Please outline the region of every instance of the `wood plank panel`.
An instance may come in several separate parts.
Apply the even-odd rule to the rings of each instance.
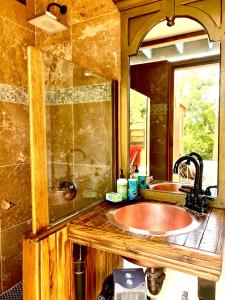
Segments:
[[[113,206],[105,202],[96,207],[92,208],[91,216],[95,219],[94,223],[87,219],[85,213],[79,217],[79,221],[75,219],[68,224],[68,236],[74,242],[82,244],[91,247],[136,259],[145,260],[149,263],[182,271],[199,276],[206,279],[214,280],[218,280],[221,271],[222,259],[222,241],[224,241],[224,231],[225,211],[213,208],[212,213],[207,217],[200,218],[201,226],[189,234],[177,235],[168,238],[137,235],[130,232],[124,231],[116,227],[109,223],[104,216]],[[207,231],[207,238],[203,238]],[[213,249],[211,244],[213,239]],[[208,245],[205,244],[208,239]]]
[[[28,47],[28,85],[29,105],[30,139],[31,174],[32,208],[32,228],[33,234],[37,234],[40,231],[46,228],[49,224],[48,200],[47,179],[47,167],[46,144],[46,122],[44,88],[44,68],[43,55],[41,51],[32,47]]]
[[[56,239],[56,234],[53,234],[49,236],[49,296],[50,300],[54,300],[57,299],[58,286],[57,277],[57,258]]]
[[[211,214],[210,219],[209,219],[206,227],[200,244],[199,249],[210,252],[215,253],[217,249],[218,244],[220,240],[221,227],[222,229],[224,225],[224,210],[220,209],[214,209]]]
[[[144,261],[149,264],[152,264],[159,267],[164,267],[194,275],[198,277],[203,278],[214,281],[218,280],[221,273],[221,269],[217,271],[218,270],[208,268],[200,267],[196,264],[189,263],[182,260],[169,259],[164,257],[153,255],[149,253],[138,251],[130,251],[133,249],[125,249],[121,247],[115,246],[111,246],[107,244],[89,239],[85,238],[81,238],[75,237],[77,238],[71,238],[75,243],[79,243],[85,245],[89,247],[93,247],[97,249],[107,251],[119,255],[137,260]],[[188,260],[188,258],[185,259]]]
[[[40,272],[39,263],[39,244],[29,240],[30,239],[24,239],[23,242],[23,296],[24,300],[39,300],[40,298],[40,283],[39,276]]]
[[[73,272],[72,253],[72,243],[67,236],[67,228],[65,228],[52,234],[48,237],[37,242],[28,239],[24,240],[23,259],[23,271],[24,293],[24,300],[74,300]]]
[[[118,255],[101,250],[95,249],[90,247],[89,249],[88,247],[88,252],[86,260],[86,286],[87,284],[86,293],[86,300],[96,300],[98,296],[101,291],[102,287],[104,281],[108,275],[112,274],[113,269],[122,267],[122,258]]]
[[[57,273],[58,291],[57,299],[60,300],[64,300],[65,283],[64,278],[65,280],[65,248],[64,250],[65,234],[64,229],[56,233],[57,247]]]
[[[49,278],[50,279],[49,260],[49,238],[46,238],[40,242],[40,285],[41,299],[45,300],[49,300],[50,282]]]

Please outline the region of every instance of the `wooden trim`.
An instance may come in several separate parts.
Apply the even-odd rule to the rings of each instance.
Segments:
[[[72,248],[72,242],[68,239],[67,232],[67,228],[60,230],[55,233],[48,236],[43,240],[36,242],[26,238],[23,242],[23,299],[26,300],[70,300],[74,300],[73,281]]]
[[[189,273],[207,279],[217,281],[221,273],[222,261],[222,252],[221,245],[224,241],[224,231],[225,211],[220,209],[213,208],[208,215],[197,219],[201,225],[191,232],[177,235],[167,236],[158,236],[134,234],[114,226],[109,220],[107,216],[108,212],[113,209],[112,205],[106,202],[74,219],[68,226],[68,236],[73,242],[113,253],[138,260],[142,261],[145,266],[152,264],[156,266],[167,267],[176,270]]]
[[[165,44],[166,43],[175,41],[179,40],[183,40],[189,38],[195,37],[197,36],[201,36],[205,35],[207,38],[207,32],[206,34],[205,30],[201,30],[193,32],[192,32],[169,37],[165,38],[161,38],[156,40],[149,41],[145,41],[141,44],[140,48],[149,47],[161,44]]]
[[[170,68],[169,75],[169,92],[168,103],[167,122],[167,179],[168,181],[172,181],[173,159],[173,126],[174,106],[174,74],[172,70],[172,68]]]
[[[44,73],[44,64],[42,51],[32,47],[28,47],[28,88],[29,106],[30,128],[30,145],[31,167],[31,180],[32,202],[32,232],[35,234],[47,228],[49,224],[48,197],[47,169],[46,130],[45,98]]]
[[[177,69],[192,67],[193,67],[210,64],[220,63],[220,56],[213,56],[211,57],[207,57],[188,60],[171,63],[170,74],[170,84],[168,113],[168,128],[167,145],[167,149],[168,169],[167,167],[168,180],[170,181],[172,180],[173,160],[173,126],[174,104],[174,71]]]
[[[205,57],[176,62],[169,64],[171,65],[170,70],[170,80],[168,110],[168,126],[167,147],[167,157],[168,161],[167,172],[168,180],[170,181],[172,180],[173,160],[173,120],[174,98],[174,71],[177,69],[192,67],[210,64],[219,63],[220,61],[220,56],[207,56],[209,57]]]
[[[79,212],[77,212],[73,213],[57,222],[52,224],[45,230],[35,235],[31,234],[27,234],[26,238],[36,242],[38,242],[53,234],[62,229],[66,227],[68,222],[69,222],[78,216],[91,208],[93,208],[103,202],[104,202],[104,200],[100,200],[88,206],[83,209],[79,210]]]
[[[40,245],[40,285],[41,299],[49,300],[50,281],[47,279],[50,278],[49,257],[49,238],[45,238],[47,239],[42,240],[39,245]]]
[[[131,0],[122,0],[118,1],[114,0],[121,14],[121,67],[122,71],[121,82],[119,114],[119,168],[123,168],[129,177],[129,138],[127,128],[129,125],[129,95],[128,91],[129,87],[129,56],[135,55],[146,33],[157,24],[162,21],[168,19],[173,19],[173,17],[184,17],[192,19],[201,24],[205,29],[211,41],[221,41],[221,67],[220,90],[219,149],[219,176],[218,181],[219,191],[218,196],[212,204],[214,207],[225,208],[225,201],[224,199],[225,187],[224,183],[225,179],[224,171],[225,163],[225,141],[224,137],[225,127],[225,94],[224,87],[225,75],[224,71],[225,59],[225,45],[224,30],[225,26],[224,17],[224,8],[222,4],[222,0],[218,1],[216,10],[214,0],[205,0],[197,1],[197,5],[192,5],[193,1],[182,2],[173,0],[170,1],[166,0],[151,1],[139,0],[135,1]]]
[[[118,163],[118,89],[118,81],[113,80],[112,83],[112,131],[113,129],[112,136],[112,161],[113,159],[112,163],[113,173],[112,171],[113,179],[113,185],[114,191],[116,188],[116,180],[119,176]]]
[[[160,0],[134,0],[136,1],[132,0],[113,0],[113,1],[117,6],[119,10],[119,11],[123,11],[131,8],[139,7],[139,6],[155,2],[157,2]]]
[[[39,300],[40,298],[40,280],[39,273],[40,275],[39,258],[39,244],[36,243],[27,239],[26,239],[24,240],[23,241],[23,298],[26,300]]]

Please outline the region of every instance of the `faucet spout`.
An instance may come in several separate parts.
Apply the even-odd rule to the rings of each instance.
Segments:
[[[191,156],[193,156],[197,158],[199,163],[199,168],[200,166],[199,170],[200,174],[199,175],[199,188],[201,192],[202,190],[202,185],[203,169],[203,161],[201,155],[196,152],[192,152],[188,154]]]
[[[187,164],[190,164],[190,160],[194,164],[196,171],[194,182],[194,188],[193,193],[194,191],[194,196],[196,196],[197,198],[198,194],[202,191],[200,184],[199,177],[200,179],[200,166],[196,159],[190,155],[185,155],[181,157],[175,162],[173,171],[174,173],[178,173],[178,168],[181,162],[186,161]]]

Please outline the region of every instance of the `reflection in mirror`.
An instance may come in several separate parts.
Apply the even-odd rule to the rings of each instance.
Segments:
[[[178,174],[173,174],[173,165],[180,156],[194,151],[201,155],[204,163],[203,185],[217,185],[218,147],[218,126],[219,104],[220,43],[209,41],[207,33],[199,23],[186,18],[176,18],[174,26],[168,27],[164,21],[155,26],[145,37],[136,56],[130,57],[130,172],[134,172],[137,165],[140,172],[149,176],[153,176],[155,182],[162,181],[172,181],[193,184],[195,173],[192,165],[181,164]]]

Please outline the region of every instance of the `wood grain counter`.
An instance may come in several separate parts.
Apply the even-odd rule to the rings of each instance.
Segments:
[[[125,231],[116,227],[110,223],[107,217],[107,211],[118,208],[106,202],[104,202],[78,216],[68,224],[68,236],[73,242],[121,255],[133,259],[144,261],[146,265],[152,264],[161,267],[165,267],[194,275],[208,280],[217,281],[221,273],[222,265],[222,251],[224,242],[225,230],[225,210],[213,208],[207,216],[200,219],[201,224],[197,229],[189,233],[164,237],[158,237],[135,234]]]

